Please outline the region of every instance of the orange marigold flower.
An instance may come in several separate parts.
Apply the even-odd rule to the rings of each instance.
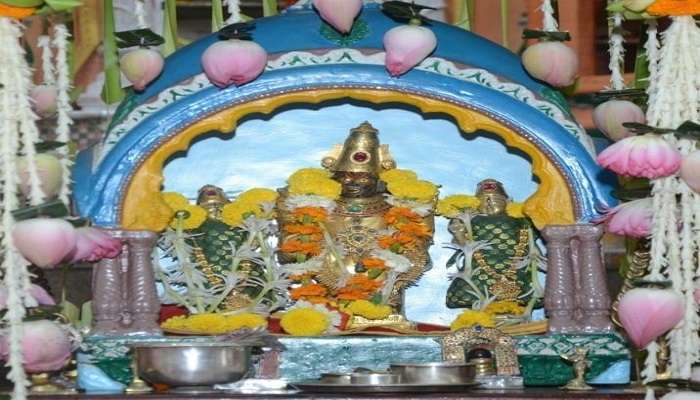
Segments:
[[[280,251],[291,254],[296,253],[301,253],[306,255],[315,256],[320,254],[321,250],[319,243],[308,242],[304,242],[297,240],[286,240],[280,248]]]
[[[666,16],[681,16],[685,15],[690,16],[700,14],[700,2],[697,0],[658,0],[645,10],[651,15]]]
[[[431,235],[430,229],[424,224],[410,222],[412,223],[407,223],[398,225],[398,230],[402,233],[408,234],[417,237],[430,237]]]
[[[395,241],[403,246],[409,247],[413,247],[416,243],[417,239],[414,235],[403,232],[400,232],[394,235],[395,239]]]
[[[378,269],[382,269],[386,268],[386,264],[385,263],[382,259],[376,258],[366,258],[361,261],[364,267],[369,268]]]
[[[378,289],[382,287],[383,283],[381,280],[369,279],[366,275],[360,274],[354,274],[349,280],[346,286],[359,288],[368,291],[373,291]]]
[[[311,296],[318,297],[322,297],[327,294],[327,290],[324,286],[317,284],[309,284],[291,290],[290,295],[292,299],[297,300],[304,297]]]
[[[389,248],[397,242],[393,236],[382,236],[377,239],[377,241],[379,246],[383,249],[387,249]]]
[[[298,281],[304,281],[304,280],[313,278],[316,274],[312,272],[307,272],[309,273],[306,273],[294,275],[289,276],[289,280],[297,282]]]
[[[341,300],[364,300],[369,298],[370,294],[369,292],[351,288],[342,288],[338,290],[336,297]]]
[[[318,222],[325,221],[328,215],[326,210],[322,208],[318,207],[302,207],[296,209],[292,212],[292,216],[298,220],[302,220],[305,217],[309,217]]]
[[[310,296],[303,299],[313,304],[325,304],[329,303],[329,301],[326,297],[318,296]]]
[[[283,229],[286,232],[292,234],[311,235],[321,233],[321,229],[317,225],[309,224],[293,224],[289,225],[285,225]]]
[[[387,224],[392,225],[411,222],[418,223],[423,219],[419,215],[410,209],[405,207],[392,207],[384,216],[384,220]]]
[[[0,4],[0,17],[7,17],[16,19],[20,20],[28,17],[32,15],[36,12],[36,8],[32,7],[19,7],[11,6],[1,3]]]

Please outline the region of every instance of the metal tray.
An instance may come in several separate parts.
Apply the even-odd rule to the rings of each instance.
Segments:
[[[389,393],[432,392],[457,392],[466,391],[480,385],[478,382],[451,384],[435,384],[413,383],[374,385],[351,384],[324,383],[317,381],[302,381],[304,382],[293,383],[289,385],[304,392],[323,393]]]

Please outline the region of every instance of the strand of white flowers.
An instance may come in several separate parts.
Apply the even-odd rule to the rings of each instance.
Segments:
[[[610,34],[609,45],[609,51],[610,57],[609,68],[611,72],[610,84],[612,90],[621,90],[625,88],[624,77],[623,79],[622,68],[624,64],[624,50],[623,43],[624,39],[622,33],[622,13],[615,13],[612,18],[613,22]]]
[[[0,156],[2,168],[2,209],[2,226],[0,232],[0,247],[3,251],[2,266],[5,287],[7,288],[7,313],[5,317],[9,325],[8,349],[9,347],[8,363],[10,370],[8,378],[14,383],[12,397],[17,400],[26,399],[28,382],[24,371],[21,341],[23,335],[22,322],[25,315],[22,286],[22,271],[25,267],[14,246],[11,234],[15,223],[11,213],[18,205],[17,190],[17,161],[16,156],[18,149],[18,115],[14,112],[18,96],[27,96],[27,92],[17,93],[21,82],[15,82],[12,69],[17,68],[16,59],[23,58],[22,52],[18,50],[22,32],[16,21],[0,16],[0,57],[4,62],[0,64],[0,144]]]
[[[660,44],[658,37],[658,28],[656,19],[647,19],[647,40],[644,46],[648,63],[649,77],[647,90],[647,94],[651,97],[657,87],[657,83],[655,80],[658,74],[658,68]]]
[[[641,375],[645,383],[652,381],[657,379],[657,355],[659,348],[657,342],[653,340],[645,349],[647,352],[647,358],[646,356],[644,367],[641,372]]]
[[[226,0],[227,8],[230,15],[226,22],[227,25],[237,23],[242,21],[241,13],[240,8],[240,0]]]
[[[144,29],[148,28],[146,21],[145,5],[143,0],[135,0],[134,11],[137,21],[137,25],[139,29]]]
[[[550,32],[558,31],[558,23],[554,15],[554,9],[552,5],[551,0],[543,0],[542,4],[540,8],[543,14],[543,30]]]
[[[64,24],[57,24],[54,29],[54,35],[53,44],[56,49],[57,83],[57,115],[56,140],[67,144],[70,140],[70,130],[73,123],[70,113],[72,110],[69,93],[71,89],[70,74],[68,68],[67,50],[69,34]],[[72,164],[69,153],[68,145],[58,148],[62,170],[62,183],[58,198],[68,206],[70,199],[70,171]]]
[[[55,72],[51,61],[53,59],[49,36],[43,35],[38,38],[37,46],[42,50],[41,57],[42,55],[42,63],[43,83],[46,85],[55,85]]]

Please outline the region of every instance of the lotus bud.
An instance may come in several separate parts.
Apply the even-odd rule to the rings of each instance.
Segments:
[[[42,305],[56,305],[55,301],[43,287],[32,283],[30,286],[28,295],[25,299],[25,305],[28,307],[36,307]],[[7,303],[8,291],[6,285],[0,285],[0,310],[3,310],[7,308]]]
[[[604,133],[609,139],[616,141],[635,135],[622,125],[624,123],[632,122],[641,123],[645,123],[646,119],[643,110],[633,102],[625,100],[609,100],[597,106],[593,113],[593,119],[596,127]]]
[[[412,23],[393,28],[386,32],[383,38],[383,42],[386,53],[385,65],[391,76],[399,76],[407,72],[428,57],[435,49],[437,45],[437,39],[434,33],[428,28]]]
[[[578,59],[577,55],[571,48],[560,42],[556,41],[543,41],[528,47],[522,55],[522,63],[527,72],[535,78],[543,81],[555,87],[564,87],[572,85],[574,83],[578,73]]]
[[[92,262],[96,262],[105,258],[113,259],[122,252],[122,242],[103,231],[99,229],[90,227],[76,228],[77,239],[75,248],[67,257],[68,262],[74,263],[83,261]]]
[[[164,61],[162,55],[157,51],[146,48],[139,48],[129,52],[121,57],[119,62],[121,71],[132,84],[136,91],[143,91],[145,87],[158,77],[162,72],[164,65]]]
[[[47,320],[23,322],[23,335],[21,341],[22,353],[24,367],[27,372],[32,373],[50,372],[59,370],[66,366],[70,359],[73,348],[73,344],[69,332],[62,326],[55,322]],[[0,357],[7,360],[9,354],[9,348],[7,337],[3,336],[0,339]]]
[[[76,231],[70,223],[62,219],[37,218],[21,221],[16,224],[13,230],[13,242],[15,246],[24,257],[35,265],[42,268],[50,268],[56,266],[75,248],[77,239]]]
[[[37,171],[41,186],[43,192],[47,198],[53,198],[58,194],[61,188],[63,180],[63,173],[60,161],[57,157],[47,153],[40,153],[35,155],[35,160]],[[17,165],[20,183],[19,186],[20,190],[25,196],[29,196],[30,191],[29,178],[29,167],[27,158],[23,157],[18,160]]]
[[[684,157],[681,164],[680,172],[680,176],[687,185],[696,192],[700,194],[700,150],[696,150]]]
[[[622,3],[625,8],[631,11],[638,12],[642,12],[644,11],[657,0],[623,0]]]
[[[651,228],[653,216],[653,209],[651,199],[645,198],[624,203],[614,208],[608,212],[602,220],[607,222],[606,229],[609,233],[637,238],[647,238],[651,233]]]
[[[663,334],[676,326],[683,318],[685,311],[683,297],[671,290],[644,288],[636,288],[625,293],[620,300],[618,307],[618,313],[621,323],[632,342],[639,348],[643,348]]]
[[[346,34],[350,32],[352,28],[355,19],[359,14],[363,6],[363,0],[313,0],[314,5],[323,20],[332,26],[341,33]]]
[[[267,53],[260,45],[252,41],[233,39],[220,41],[209,46],[202,56],[202,65],[205,73],[212,83],[217,86],[222,88],[234,84],[238,86],[249,82],[255,79],[263,72],[267,62]]]
[[[56,87],[52,85],[38,85],[31,88],[30,96],[33,104],[33,108],[36,114],[41,117],[49,117],[55,114],[57,110],[57,102],[58,92]]]
[[[607,168],[622,176],[641,177],[651,179],[659,178],[675,174],[681,166],[681,155],[678,150],[659,135],[651,134],[629,137],[615,143],[604,150],[597,156],[597,161],[602,167]]]

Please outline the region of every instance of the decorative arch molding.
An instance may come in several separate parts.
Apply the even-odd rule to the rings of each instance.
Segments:
[[[402,103],[419,109],[423,112],[449,114],[465,133],[481,129],[493,132],[504,139],[507,145],[521,150],[532,158],[534,174],[541,180],[538,190],[526,203],[526,210],[539,226],[551,223],[569,223],[588,220],[598,215],[598,211],[614,204],[608,192],[609,187],[600,180],[600,170],[584,143],[557,120],[538,109],[524,91],[522,99],[495,87],[432,72],[416,70],[398,79],[389,77],[382,66],[352,63],[339,65],[306,65],[267,71],[253,83],[223,90],[203,86],[146,112],[139,109],[153,103],[141,105],[119,120],[112,131],[142,112],[141,117],[111,143],[105,142],[101,155],[99,151],[81,153],[75,168],[75,196],[79,212],[97,225],[130,229],[162,230],[165,226],[168,212],[158,195],[163,180],[162,173],[163,164],[175,152],[186,150],[191,140],[202,134],[215,130],[225,132],[233,130],[240,118],[253,113],[270,114],[283,105],[314,104],[347,98],[375,104]],[[182,84],[196,84],[198,77]]]

